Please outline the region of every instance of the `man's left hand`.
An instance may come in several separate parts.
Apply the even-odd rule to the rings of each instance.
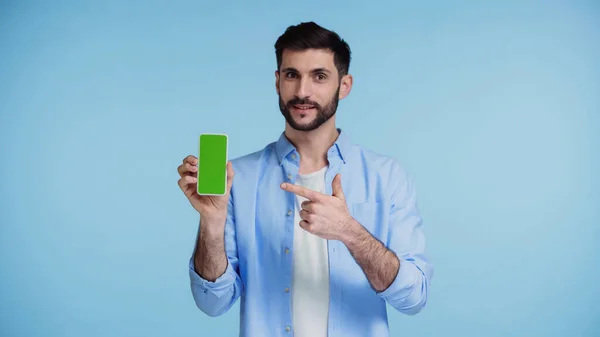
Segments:
[[[348,210],[341,182],[341,175],[337,173],[332,182],[332,194],[331,196],[311,190],[301,186],[288,183],[281,184],[281,189],[287,191],[308,199],[301,204],[300,216],[302,219],[299,224],[301,228],[313,234],[328,240],[338,240],[343,241],[355,229],[356,223]]]

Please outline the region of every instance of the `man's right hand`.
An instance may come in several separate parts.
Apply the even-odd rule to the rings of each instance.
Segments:
[[[177,169],[180,176],[178,184],[193,207],[199,212],[201,217],[210,222],[221,222],[224,224],[227,216],[227,212],[229,197],[234,175],[234,171],[231,162],[227,162],[227,183],[226,194],[222,196],[206,196],[197,194],[197,170],[198,158],[192,155],[190,155],[183,159],[183,163]]]

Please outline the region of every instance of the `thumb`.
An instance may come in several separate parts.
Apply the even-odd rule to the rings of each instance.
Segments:
[[[231,189],[235,173],[233,168],[233,164],[229,161],[230,162],[227,162],[226,170],[227,180],[226,187],[228,193]]]
[[[332,195],[339,198],[340,199],[345,200],[345,197],[342,188],[341,178],[341,174],[337,173],[332,182]]]

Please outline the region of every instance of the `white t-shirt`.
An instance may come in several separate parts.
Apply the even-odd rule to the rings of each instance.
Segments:
[[[291,292],[294,337],[327,337],[328,325],[329,297],[329,265],[327,240],[310,233],[299,226],[301,205],[305,198],[296,195],[293,252],[293,268]],[[296,183],[309,189],[324,193],[325,189],[325,174],[327,166],[318,171],[307,174],[297,176]]]

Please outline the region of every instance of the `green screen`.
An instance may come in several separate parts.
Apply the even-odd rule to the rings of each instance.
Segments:
[[[199,140],[199,161],[197,190],[198,194],[211,195],[224,195],[226,191],[226,176],[227,154],[227,135],[201,134]]]

